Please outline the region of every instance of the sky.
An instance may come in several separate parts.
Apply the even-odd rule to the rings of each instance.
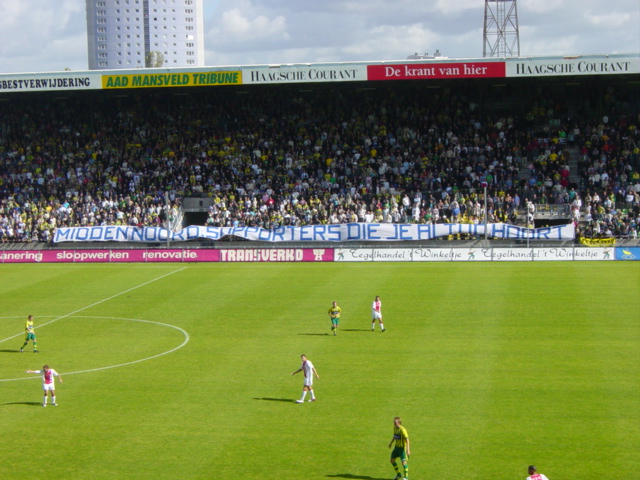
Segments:
[[[204,0],[205,62],[207,66],[393,60],[402,60],[413,54],[432,54],[437,50],[448,58],[483,58],[484,0]],[[517,7],[521,56],[547,56],[628,53],[640,53],[640,0],[517,0]],[[79,71],[88,70],[85,0],[0,0],[0,73],[45,72],[66,70]]]

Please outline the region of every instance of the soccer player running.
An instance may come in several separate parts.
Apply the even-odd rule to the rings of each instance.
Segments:
[[[308,402],[312,402],[316,401],[313,388],[313,374],[319,380],[319,376],[312,362],[307,359],[306,355],[302,354],[301,357],[302,363],[300,368],[292,373],[293,376],[301,371],[304,373],[304,382],[301,399],[295,401],[298,403],[304,403],[304,399],[309,391],[311,397]]]
[[[403,479],[408,480],[408,459],[410,455],[410,444],[407,430],[402,426],[400,417],[394,417],[394,432],[393,437],[389,445],[390,449],[395,440],[395,446],[392,451],[390,461],[396,472],[395,480],[401,480]],[[404,476],[400,474],[400,471],[396,461],[400,457],[404,471]]]
[[[333,301],[332,305],[328,311],[331,321],[331,329],[334,336],[337,335],[337,330],[339,325],[339,321],[341,313],[341,308],[338,306],[336,301]]]
[[[372,331],[376,330],[375,329],[375,321],[378,320],[380,326],[381,332],[384,332],[385,330],[382,318],[380,297],[376,296],[372,304]]]
[[[33,319],[33,315],[29,315],[26,321],[25,326],[25,340],[23,345],[20,349],[20,352],[23,352],[25,347],[28,345],[29,341],[32,341],[33,345],[33,349],[34,353],[38,353],[36,336],[35,332]]]
[[[47,391],[51,397],[52,403],[53,406],[57,406],[55,392],[55,382],[54,377],[58,377],[61,383],[63,383],[62,377],[54,369],[50,369],[48,365],[44,365],[42,370],[27,370],[27,373],[38,374],[42,374],[43,386],[44,394],[43,403],[43,407],[47,407]]]

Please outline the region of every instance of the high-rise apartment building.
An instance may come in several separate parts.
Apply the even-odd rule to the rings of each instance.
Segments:
[[[144,68],[150,66],[158,66],[166,68],[177,67],[204,66],[204,36],[202,0],[86,0],[88,44],[88,61],[90,70]],[[155,58],[155,65],[146,65],[150,56]],[[163,60],[160,66],[158,60]]]

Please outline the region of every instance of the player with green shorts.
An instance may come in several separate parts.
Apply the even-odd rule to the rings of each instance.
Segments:
[[[395,480],[402,480],[400,479],[408,480],[408,459],[410,455],[410,444],[407,430],[402,426],[400,417],[394,417],[394,435],[389,445],[389,449],[395,441],[395,445],[391,454],[390,461],[396,472]],[[396,461],[400,457],[404,471],[404,476],[400,474],[400,471]]]
[[[35,332],[33,319],[33,315],[29,315],[26,321],[25,326],[25,340],[23,345],[20,349],[20,352],[23,352],[25,347],[28,345],[29,341],[32,341],[33,345],[33,349],[34,353],[38,353],[37,346],[37,342]]]
[[[328,311],[331,321],[331,329],[334,336],[337,335],[337,331],[339,324],[339,320],[341,313],[341,308],[338,306],[336,301],[333,301],[332,305]]]

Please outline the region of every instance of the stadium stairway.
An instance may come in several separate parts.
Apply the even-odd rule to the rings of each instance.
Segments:
[[[565,149],[568,154],[568,164],[570,172],[569,181],[571,185],[575,185],[577,188],[580,184],[579,163],[579,158],[580,152],[579,148],[574,146],[570,146],[565,148]]]

